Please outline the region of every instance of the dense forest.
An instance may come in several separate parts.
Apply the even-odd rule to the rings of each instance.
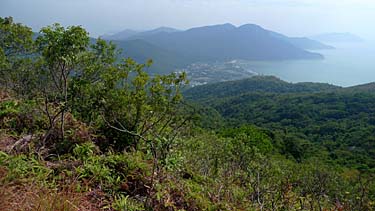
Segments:
[[[37,34],[25,25],[13,22],[12,17],[0,18],[0,210],[49,210],[53,211],[102,210],[348,210],[375,210],[375,204],[375,125],[373,84],[349,88],[317,83],[288,83],[276,78],[261,76],[248,79],[189,88],[185,73],[172,73],[167,75],[147,74],[152,61],[140,65],[131,58],[121,58],[122,53],[113,43],[98,39],[91,39],[86,30],[79,26],[64,27],[58,24],[42,28]]]
[[[375,168],[375,142],[374,138],[375,130],[375,95],[372,89],[372,84],[355,87],[343,88],[327,84],[313,83],[288,83],[271,76],[260,76],[248,79],[202,86],[190,89],[185,92],[186,98],[211,107],[216,113],[219,119],[225,119],[224,127],[236,127],[249,124],[254,125],[267,129],[275,136],[280,136],[283,142],[279,151],[289,154],[298,161],[311,157],[319,157],[326,161],[332,162],[355,169],[374,172]],[[204,125],[210,127],[209,123]]]

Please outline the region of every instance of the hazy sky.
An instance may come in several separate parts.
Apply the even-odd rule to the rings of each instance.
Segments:
[[[16,21],[27,24],[37,31],[41,27],[57,22],[67,25],[83,25],[93,36],[120,31],[126,28],[137,29],[149,29],[161,26],[168,26],[181,29],[185,29],[197,26],[225,23],[231,23],[238,25],[249,23],[258,24],[266,28],[284,33],[288,35],[310,35],[325,32],[352,32],[369,39],[375,40],[375,0],[0,0],[0,16],[13,16]]]

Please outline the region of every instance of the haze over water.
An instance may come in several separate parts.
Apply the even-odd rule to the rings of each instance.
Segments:
[[[325,55],[325,60],[308,60],[290,61],[268,62],[250,62],[247,64],[247,68],[260,74],[269,75],[274,75],[284,80],[291,82],[323,82],[343,86],[350,86],[373,82],[375,81],[375,42],[363,42],[365,43],[343,44],[332,44],[337,49],[329,50],[314,51]]]

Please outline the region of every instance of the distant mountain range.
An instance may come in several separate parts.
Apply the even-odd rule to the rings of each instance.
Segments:
[[[122,40],[126,40],[131,37],[132,37],[133,40],[135,37],[142,36],[146,36],[161,33],[169,33],[176,32],[180,31],[180,30],[168,27],[160,27],[152,30],[142,31],[130,30],[132,29],[126,29],[122,31],[111,35],[106,35],[108,34],[101,36],[101,37],[106,40],[115,40],[117,41]]]
[[[304,37],[289,37],[279,33],[267,30],[257,25],[252,24],[248,24],[238,27],[231,24],[218,25],[199,27],[183,31],[166,27],[162,27],[148,31],[138,32],[131,30],[127,30],[111,35],[102,36],[102,38],[109,40],[113,40],[119,47],[124,49],[124,55],[134,57],[139,62],[143,62],[149,58],[154,59],[154,65],[151,70],[165,73],[177,68],[182,68],[187,65],[195,62],[226,61],[234,59],[253,60],[290,60],[313,59],[321,59],[325,58],[321,54],[310,52],[307,50],[326,49],[331,49],[332,47],[311,39]]]
[[[322,34],[313,36],[310,38],[324,43],[348,43],[359,42],[363,42],[364,40],[360,37],[354,34],[348,33],[325,33],[327,34]]]
[[[102,39],[109,40],[125,40],[141,32],[129,29],[125,29],[127,30],[124,30],[120,32],[110,35],[106,34],[101,36]]]

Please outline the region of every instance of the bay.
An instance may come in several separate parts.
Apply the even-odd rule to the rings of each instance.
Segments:
[[[335,45],[335,49],[331,50],[327,50],[313,51],[323,54],[326,58],[323,60],[308,60],[286,61],[241,61],[242,65],[247,69],[258,73],[262,75],[273,75],[290,82],[323,82],[347,87],[371,82],[375,82],[375,43],[365,42],[364,43],[346,44]]]

